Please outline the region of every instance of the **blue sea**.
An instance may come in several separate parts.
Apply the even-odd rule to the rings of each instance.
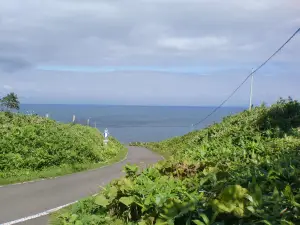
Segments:
[[[28,114],[33,113],[42,116],[50,115],[48,117],[57,121],[67,123],[71,122],[74,114],[77,122],[86,125],[89,118],[89,125],[98,128],[102,133],[107,127],[111,136],[115,136],[121,143],[127,143],[137,141],[148,142],[159,141],[173,137],[183,135],[195,129],[201,129],[215,122],[221,121],[223,117],[245,110],[245,108],[239,107],[227,107],[221,108],[204,122],[193,128],[191,126],[206,117],[214,108],[214,107],[156,106],[113,106],[91,105],[78,105],[22,104],[20,112]]]

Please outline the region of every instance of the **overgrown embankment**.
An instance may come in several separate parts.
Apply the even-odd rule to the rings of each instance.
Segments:
[[[0,184],[3,184],[40,178],[45,177],[57,176],[92,168],[98,167],[104,164],[111,163],[125,157],[126,151],[119,142],[112,138],[106,147],[103,143],[103,138],[99,131],[93,128],[79,125],[58,123],[53,120],[48,119],[37,116],[33,116],[4,112],[0,112]]]
[[[74,205],[63,214],[57,214],[56,224],[137,224],[141,225],[162,224],[190,225],[253,224],[300,224],[300,137],[298,128],[300,124],[300,103],[291,99],[281,100],[270,107],[261,106],[226,118],[219,124],[215,124],[203,130],[192,132],[184,136],[171,139],[158,143],[148,143],[142,145],[171,156],[168,160],[144,171],[140,175],[136,166],[127,166],[125,169],[127,173],[126,177],[113,182],[101,192],[99,196],[86,199]]]

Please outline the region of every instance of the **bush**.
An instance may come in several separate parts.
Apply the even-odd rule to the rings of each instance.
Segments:
[[[117,219],[124,224],[150,225],[155,224],[222,225],[255,224],[300,224],[300,142],[298,129],[300,116],[300,103],[291,99],[281,100],[269,108],[265,106],[257,107],[250,111],[245,111],[236,115],[227,117],[219,124],[215,124],[201,131],[195,131],[181,137],[174,138],[158,143],[140,143],[140,145],[149,147],[156,151],[171,154],[169,160],[157,164],[139,174],[134,166],[128,166],[124,169],[127,173],[126,177],[113,182],[108,186],[95,198],[90,198],[84,212],[77,209],[77,203],[66,217],[58,216],[58,224],[82,224],[82,218],[90,217],[97,218],[109,218],[102,224],[111,224],[113,219]],[[70,219],[76,217],[75,221]]]
[[[116,156],[122,147],[116,140],[112,139],[106,148],[103,143],[103,137],[99,131],[90,127],[78,125],[58,123],[52,120],[33,115],[27,115],[15,114],[7,112],[6,113],[0,112],[0,177],[6,173],[12,171],[30,170],[34,171],[38,171],[46,169],[50,167],[70,165],[75,166],[79,164],[92,164],[104,162]]]

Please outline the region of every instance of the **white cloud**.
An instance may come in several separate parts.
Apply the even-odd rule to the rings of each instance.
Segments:
[[[87,101],[93,97],[100,100],[103,96],[102,89],[110,90],[111,95],[118,99],[132,99],[136,96],[142,98],[148,96],[146,101],[162,101],[161,96],[169,99],[173,96],[177,96],[178,89],[175,85],[181,86],[181,91],[189,94],[182,97],[181,102],[196,102],[200,104],[205,100],[197,101],[197,96],[206,96],[208,99],[217,96],[214,103],[219,103],[233,88],[231,79],[219,78],[234,76],[235,81],[241,81],[248,72],[267,58],[299,27],[300,15],[300,7],[299,0],[134,0],[87,0],[83,1],[65,0],[46,0],[42,1],[32,0],[10,0],[0,2],[0,83],[13,85],[15,91],[23,95],[31,96],[36,99],[51,99],[55,96],[65,102],[78,99],[77,93],[89,93],[83,96]],[[271,77],[260,84],[265,84],[264,91],[273,96],[289,93],[300,94],[296,86],[291,88],[277,88],[279,84],[295,85],[298,81],[300,42],[299,34],[257,75],[274,74],[273,85],[269,85]],[[48,73],[35,70],[34,68],[44,65],[112,67],[114,66],[135,67],[200,67],[199,74],[211,74],[203,79],[198,79],[198,75],[179,74],[181,77],[168,73],[158,73],[154,75],[146,71],[130,76],[111,74],[92,74],[78,73],[74,74],[58,72]],[[163,80],[164,88],[150,88],[157,85],[157,81]],[[241,98],[248,95],[248,91],[239,93]],[[281,76],[290,76],[290,80],[280,79]],[[115,91],[117,81],[121,84],[117,87],[121,92]],[[93,89],[84,89],[97,84]],[[65,93],[70,84],[72,88]],[[189,89],[191,83],[196,85]],[[275,70],[271,68],[277,65]]]
[[[4,89],[9,91],[13,89],[13,87],[9,85],[4,85],[3,87]]]
[[[197,50],[222,48],[226,47],[229,43],[228,39],[225,37],[207,37],[187,38],[173,37],[169,37],[167,38],[163,38],[158,40],[158,45],[159,47],[172,48],[177,50],[190,51],[197,51]]]

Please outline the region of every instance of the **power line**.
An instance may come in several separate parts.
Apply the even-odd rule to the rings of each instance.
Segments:
[[[134,128],[151,127],[163,128],[172,127],[183,127],[181,128],[193,127],[203,122],[216,112],[219,109],[236,93],[249,78],[250,77],[259,70],[266,64],[279,52],[285,47],[285,45],[289,43],[295,36],[300,30],[300,28],[298,28],[296,32],[279,48],[265,61],[258,67],[249,74],[243,81],[227,98],[217,107],[204,118],[198,122],[191,125],[192,126],[176,125],[110,125],[106,124],[106,125],[100,123],[95,124],[95,127],[101,127],[120,128],[130,127]]]
[[[265,61],[257,68],[250,73],[244,80],[229,96],[217,107],[210,113],[204,118],[198,122],[193,124],[192,123],[192,128],[193,127],[203,122],[213,114],[219,109],[235,94],[248,79],[251,76],[260,69],[274,57],[280,50],[284,48],[287,43],[289,43],[300,30],[300,28],[298,28],[298,29],[283,45],[276,51]]]

